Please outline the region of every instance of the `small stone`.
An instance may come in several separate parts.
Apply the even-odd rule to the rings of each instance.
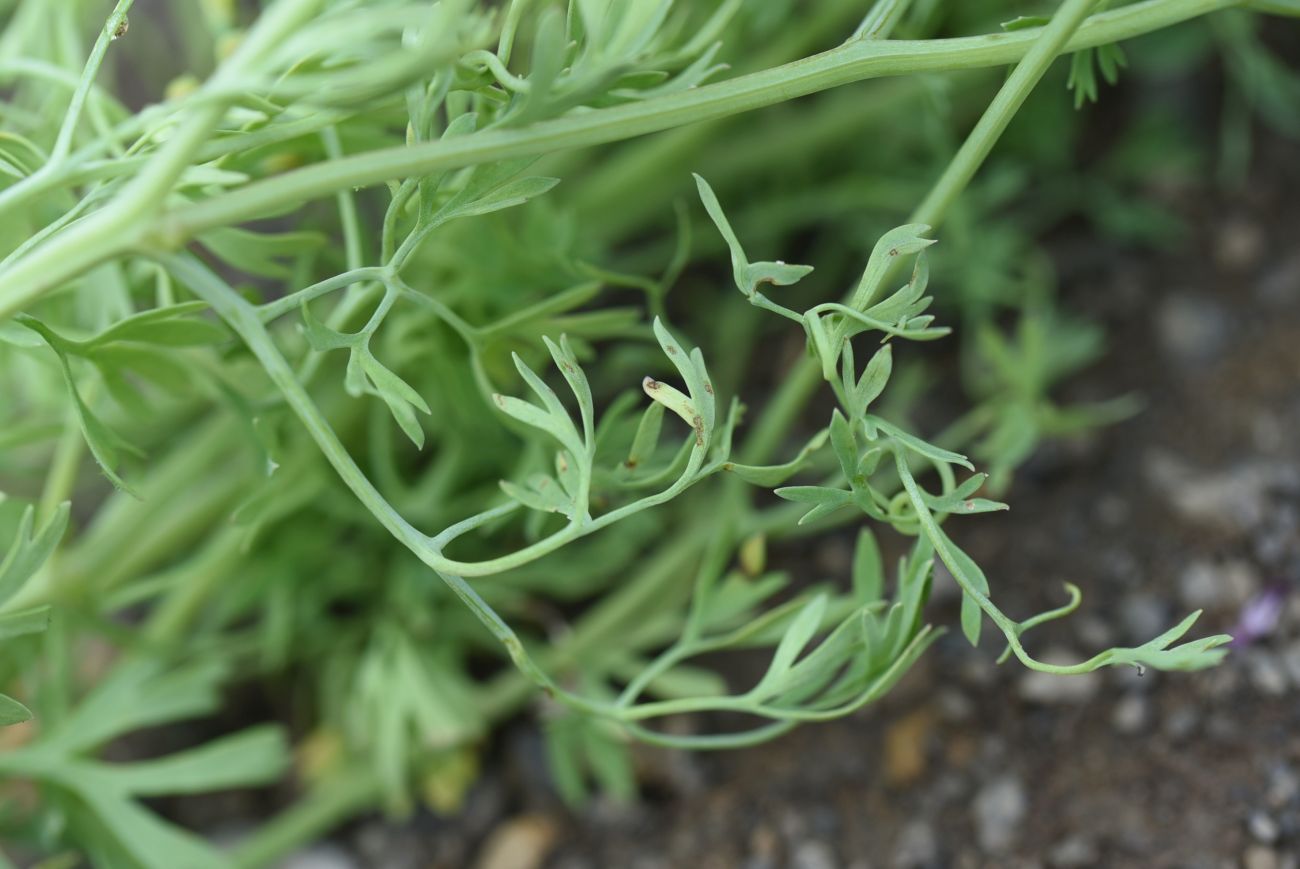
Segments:
[[[1095,696],[1101,685],[1101,678],[1095,673],[1064,676],[1030,670],[1022,675],[1016,685],[1020,698],[1028,702],[1049,705],[1081,704],[1089,701]],[[1043,654],[1043,661],[1053,664],[1070,664],[1080,660],[1080,656],[1061,648],[1050,648]]]
[[[780,841],[776,832],[769,826],[761,823],[751,834],[749,839],[750,857],[747,864],[755,869],[762,867],[776,867]]]
[[[543,815],[522,815],[506,821],[497,827],[490,835],[480,851],[475,866],[479,869],[536,869],[542,865],[558,838],[558,830],[553,821]]]
[[[1300,252],[1293,252],[1290,256],[1282,260],[1278,266],[1273,268],[1260,280],[1255,293],[1258,300],[1268,305],[1278,306],[1293,303],[1296,298],[1300,296]]]
[[[1275,851],[1265,846],[1259,845],[1253,845],[1247,849],[1243,856],[1243,869],[1280,869],[1279,857]]]
[[[1146,696],[1136,693],[1130,693],[1121,698],[1116,705],[1112,714],[1112,724],[1118,732],[1127,735],[1134,735],[1146,729],[1150,722],[1151,716],[1151,702]]]
[[[1144,593],[1127,596],[1121,606],[1121,617],[1129,640],[1136,644],[1144,643],[1164,632],[1171,626],[1170,612],[1167,604],[1162,598],[1149,594]]]
[[[1103,495],[1098,500],[1096,506],[1096,515],[1103,524],[1112,527],[1118,527],[1127,522],[1132,512],[1128,501],[1118,495],[1112,493]]]
[[[1276,821],[1267,813],[1258,810],[1251,813],[1247,820],[1247,827],[1251,835],[1256,841],[1266,844],[1274,844],[1280,836],[1280,830]]]
[[[1193,561],[1180,575],[1180,595],[1183,603],[1190,608],[1211,610],[1244,604],[1258,589],[1261,583],[1258,574],[1248,562],[1238,559],[1231,559],[1219,564],[1206,560]]]
[[[1024,785],[1014,776],[1002,776],[990,782],[980,789],[974,800],[974,816],[977,838],[980,846],[987,854],[1001,854],[1007,852],[1017,838],[1020,826],[1029,807]]]
[[[1266,242],[1261,226],[1243,217],[1237,216],[1225,220],[1217,233],[1214,243],[1214,256],[1217,263],[1226,268],[1238,271],[1247,269],[1257,264],[1265,250]]]
[[[819,841],[804,841],[795,846],[792,852],[790,866],[794,869],[834,869],[838,866],[833,850],[826,844]]]
[[[336,845],[325,843],[312,846],[287,857],[280,865],[284,869],[359,869],[360,863],[346,850]]]
[[[936,704],[941,718],[947,723],[964,723],[970,721],[975,715],[975,706],[968,696],[955,688],[948,687],[940,689],[936,699]],[[1296,648],[1300,652],[1300,644]]]
[[[1176,457],[1157,451],[1148,458],[1146,465],[1149,480],[1183,518],[1200,525],[1241,533],[1254,533],[1270,510],[1267,495],[1268,489],[1277,483],[1278,474],[1275,462],[1272,467],[1264,463],[1242,465],[1227,471],[1212,471],[1191,467]]]
[[[1200,723],[1200,716],[1196,708],[1191,705],[1184,705],[1175,708],[1165,718],[1162,729],[1166,736],[1176,741],[1185,739],[1192,735]]]
[[[922,707],[890,724],[884,735],[884,758],[886,783],[896,787],[908,785],[921,777],[926,768],[929,737],[933,726],[934,716],[929,707]]]
[[[895,847],[893,864],[900,869],[919,869],[936,864],[939,858],[939,844],[933,828],[923,820],[915,820],[910,822],[902,829]]]
[[[1079,639],[1087,648],[1106,649],[1115,645],[1115,634],[1110,624],[1105,620],[1092,615],[1082,615],[1072,620]]]
[[[1277,656],[1262,650],[1256,650],[1246,659],[1251,683],[1259,692],[1268,696],[1281,696],[1287,692],[1289,685],[1288,675]]]
[[[1157,309],[1155,317],[1157,332],[1161,347],[1174,362],[1185,364],[1200,364],[1214,359],[1222,349],[1228,334],[1226,313],[1212,300],[1194,297],[1184,293],[1175,293],[1166,297]]]
[[[1292,766],[1282,761],[1269,769],[1266,795],[1267,799],[1274,808],[1281,808],[1297,800],[1300,796],[1300,774]]]
[[[1097,846],[1090,839],[1080,836],[1071,836],[1053,847],[1047,855],[1049,865],[1056,869],[1084,869],[1098,864],[1100,857]]]

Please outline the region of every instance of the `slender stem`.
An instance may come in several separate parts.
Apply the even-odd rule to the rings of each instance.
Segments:
[[[364,153],[303,168],[178,208],[145,221],[222,113],[223,100],[200,108],[111,206],[28,254],[0,275],[0,321],[6,320],[48,292],[103,260],[138,246],[147,239],[151,248],[175,249],[198,232],[243,221],[337,191],[459,167],[600,144],[749,111],[855,81],[891,75],[1003,65],[1025,56],[1039,36],[1036,29],[963,38],[919,41],[856,40],[815,56],[734,79],[640,102],[575,114],[517,129],[492,129],[471,135]],[[1094,16],[1061,48],[1068,52],[1129,38],[1240,3],[1244,0],[1150,0]],[[284,0],[263,17],[235,58],[245,65],[315,4],[308,0]],[[209,84],[218,89],[225,84],[220,73]]]
[[[720,469],[718,465],[702,470],[705,449],[700,445],[692,449],[688,465],[676,482],[666,489],[588,521],[571,523],[547,538],[509,554],[478,562],[463,562],[443,556],[440,544],[411,525],[384,497],[355,462],[273,342],[255,308],[217,276],[191,256],[160,255],[168,268],[216,311],[246,343],[345,484],[393,536],[438,573],[463,577],[478,577],[498,573],[526,564],[626,517],[672,499],[701,478]],[[474,524],[479,517],[467,521]]]
[[[988,107],[939,180],[913,215],[912,222],[930,224],[932,217],[946,214],[952,203],[966,187],[1022,104],[1087,16],[1088,12],[1095,4],[1095,0],[1066,0],[1042,30]]]
[[[145,166],[107,206],[59,234],[0,272],[4,285],[0,308],[0,321],[6,320],[47,292],[80,275],[94,265],[137,246],[148,221],[236,97],[232,94],[200,103]],[[321,0],[279,0],[263,14],[237,50],[207,83],[214,90],[222,93],[227,82],[255,66],[282,40],[313,13]]]
[[[72,140],[88,95],[93,85],[110,43],[117,38],[119,29],[123,27],[134,0],[119,0],[97,38],[74,92],[46,166],[57,166],[67,155],[71,148]]]
[[[852,36],[850,40],[887,38],[906,12],[911,0],[877,0]]]
[[[38,512],[39,519],[43,522],[51,516],[61,503],[67,499],[75,483],[80,460],[83,454],[84,442],[76,413],[69,407],[67,414],[63,432],[58,442],[41,495]]]
[[[356,766],[345,769],[320,786],[315,787],[234,849],[230,856],[231,865],[240,869],[256,869],[273,863],[307,842],[313,841],[346,819],[374,805],[382,795],[382,784],[379,775],[369,766]]]

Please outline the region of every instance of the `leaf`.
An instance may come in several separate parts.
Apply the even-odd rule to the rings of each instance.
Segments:
[[[974,475],[945,495],[933,495],[921,489],[923,496],[930,509],[936,512],[946,513],[972,514],[1010,509],[1006,504],[985,499],[970,497],[983,485],[989,474],[980,473]]]
[[[698,431],[701,445],[709,443],[713,432],[716,415],[716,398],[701,353],[697,347],[687,355],[657,316],[653,323],[653,331],[662,349],[681,375],[687,386],[691,404],[699,418],[698,422],[687,419],[688,424]]]
[[[317,352],[326,352],[338,349],[351,348],[355,346],[362,340],[362,336],[342,333],[329,328],[312,314],[308,305],[304,302],[301,307],[304,334],[311,349]]]
[[[877,428],[913,452],[937,462],[959,465],[973,471],[974,467],[965,456],[933,445],[902,430],[877,416],[871,415],[866,417],[869,425]]]
[[[873,603],[883,598],[884,572],[880,551],[874,535],[869,528],[864,527],[859,533],[855,546],[852,575],[855,600],[862,604]]]
[[[82,764],[71,767],[68,780],[60,782],[77,793],[131,861],[128,865],[151,869],[175,869],[182,866],[192,869],[223,869],[230,864],[208,844],[189,832],[167,823],[105,783],[103,775],[95,775]]]
[[[586,463],[589,452],[588,445],[592,435],[590,392],[586,390],[585,406],[583,410],[585,435],[580,434],[567,410],[554,391],[516,354],[512,354],[515,366],[522,378],[543,403],[544,409],[522,400],[503,396],[493,396],[499,407],[509,415],[530,426],[551,434],[570,454],[574,461]],[[585,389],[585,376],[576,371],[576,359],[572,364],[576,372],[569,376],[581,377],[579,388]]]
[[[43,631],[48,627],[50,620],[50,606],[43,605],[29,609],[10,613],[0,614],[0,640],[6,640]]]
[[[133,730],[199,716],[216,709],[219,699],[217,690],[227,670],[220,660],[208,660],[168,670],[159,661],[130,659],[115,666],[108,677],[101,680],[48,739],[67,751],[90,750],[113,738]]]
[[[197,346],[224,342],[229,339],[229,334],[218,322],[202,319],[193,319],[190,315],[206,310],[208,306],[205,302],[197,301],[143,311],[119,321],[81,345],[87,351],[116,342],[134,342],[154,344],[167,347]]]
[[[643,391],[655,402],[672,411],[690,426],[696,433],[696,443],[701,446],[706,442],[702,417],[689,397],[667,383],[646,376],[642,382]]]
[[[845,477],[853,486],[858,462],[858,446],[850,425],[838,408],[832,411],[832,418],[829,428],[829,436],[838,461]]]
[[[280,260],[298,258],[325,244],[327,238],[320,233],[303,231],[280,233],[263,233],[232,227],[223,227],[202,232],[197,240],[216,256],[237,269],[252,275],[274,278],[290,278],[293,270]]]
[[[935,530],[937,538],[945,543],[953,563],[948,565],[954,574],[960,574],[980,593],[987,596],[989,592],[989,585],[984,572],[970,556],[954,544],[942,530],[936,526]],[[981,630],[983,613],[979,603],[971,593],[964,593],[961,608],[961,621],[963,632],[972,646],[977,646]]]
[[[803,606],[787,628],[774,652],[768,668],[762,679],[749,693],[750,697],[761,698],[770,694],[819,630],[826,612],[828,600],[826,594],[817,594]]]
[[[1113,649],[1105,653],[1106,663],[1127,664],[1137,667],[1148,666],[1162,670],[1194,670],[1216,665],[1228,652],[1222,647],[1233,639],[1227,635],[1214,635],[1170,648],[1171,644],[1186,634],[1201,615],[1201,611],[1197,610],[1189,615],[1180,623],[1159,636],[1136,648]]]
[[[814,504],[813,508],[802,516],[797,524],[802,525],[820,518],[840,508],[852,505],[855,501],[852,493],[843,490],[817,486],[795,486],[776,489],[774,493],[779,497],[798,503]]]
[[[201,746],[158,759],[112,765],[112,784],[138,797],[187,794],[265,784],[277,780],[288,766],[289,752],[282,730],[274,726],[258,726],[205,743]]]
[[[16,320],[41,335],[55,353],[64,377],[66,387],[73,402],[74,409],[83,438],[101,469],[115,487],[136,498],[140,497],[116,472],[122,450],[141,456],[137,449],[126,442],[99,419],[86,404],[77,388],[75,378],[65,351],[66,341],[33,318],[21,314]]]
[[[768,283],[778,286],[792,285],[813,271],[813,267],[804,265],[791,265],[780,261],[750,263],[740,242],[725,215],[713,190],[700,175],[694,174],[698,192],[706,211],[728,245],[733,269],[733,279],[737,287],[748,297],[755,297],[758,285]]]
[[[530,176],[501,185],[484,193],[477,198],[454,205],[455,199],[437,213],[436,222],[442,223],[455,219],[482,215],[520,205],[549,191],[559,183],[559,178]]]
[[[354,352],[374,391],[385,403],[403,431],[418,449],[422,449],[425,441],[425,434],[411,408],[417,409],[426,414],[431,413],[427,403],[412,387],[377,360],[366,347],[358,347]]]
[[[828,430],[823,429],[812,437],[792,460],[780,465],[758,466],[728,462],[723,465],[723,469],[754,485],[769,487],[778,485],[791,477],[804,467],[811,455],[824,446],[828,436]]]
[[[70,502],[62,502],[41,528],[33,533],[35,509],[31,504],[24,510],[14,537],[0,566],[0,605],[14,596],[50,557],[67,530],[70,512]]]
[[[564,487],[552,477],[540,474],[529,480],[529,486],[520,486],[508,481],[502,480],[499,484],[501,488],[508,496],[531,509],[546,512],[560,513],[573,516],[574,504],[572,497],[567,497]]]
[[[29,709],[16,700],[0,692],[0,727],[5,727],[25,722],[31,720],[33,716]]]
[[[657,401],[652,401],[643,414],[639,422],[625,465],[629,470],[638,467],[653,455],[660,436],[665,406]]]
[[[565,335],[561,335],[558,346],[545,335],[543,340],[555,364],[565,379],[578,402],[583,427],[584,441],[589,445],[594,444],[594,408],[593,399],[589,383]]]
[[[1005,31],[1011,32],[1019,30],[1028,29],[1045,26],[1049,23],[1050,19],[1044,16],[1031,16],[1021,15],[1014,19],[1001,23],[1001,28]]]
[[[922,238],[921,234],[930,231],[930,226],[923,224],[909,224],[894,228],[883,235],[874,246],[866,267],[853,294],[849,307],[859,311],[866,311],[879,294],[883,283],[898,258],[917,253],[936,242],[931,239]]]
[[[864,414],[874,400],[883,392],[892,372],[892,344],[884,344],[873,356],[852,392],[854,403],[853,411],[857,414]]]

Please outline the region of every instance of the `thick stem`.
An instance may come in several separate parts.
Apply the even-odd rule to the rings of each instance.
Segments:
[[[173,245],[203,229],[232,224],[341,190],[466,166],[596,145],[737,114],[853,82],[886,76],[998,66],[1019,61],[1041,37],[1038,29],[961,38],[914,41],[857,40],[808,58],[737,78],[657,98],[567,116],[517,129],[489,130],[472,135],[374,151],[289,172],[169,212],[155,231]],[[1060,49],[1069,52],[1126,39],[1215,11],[1240,5],[1241,0],[1150,0],[1093,17]]]

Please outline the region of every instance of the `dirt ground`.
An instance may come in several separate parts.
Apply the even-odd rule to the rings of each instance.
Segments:
[[[1193,636],[1227,630],[1241,639],[1221,668],[1196,674],[1139,674],[1126,668],[1072,679],[1045,679],[1013,664],[997,668],[992,640],[973,654],[957,630],[944,637],[888,699],[846,720],[801,728],[783,739],[751,750],[705,755],[646,752],[643,800],[631,807],[597,804],[578,817],[559,809],[545,784],[533,723],[523,722],[504,736],[495,769],[476,787],[462,816],[446,822],[425,816],[398,830],[377,819],[356,825],[340,843],[297,856],[289,866],[479,866],[483,869],[717,867],[816,869],[886,867],[1237,867],[1272,869],[1300,866],[1300,594],[1300,313],[1300,165],[1293,145],[1270,142],[1267,167],[1243,196],[1197,192],[1176,204],[1195,229],[1186,246],[1171,254],[1098,256],[1086,235],[1054,245],[1068,303],[1107,325],[1110,353],[1069,388],[1090,398],[1135,391],[1148,403],[1141,415],[1077,442],[1048,449],[1023,470],[1008,497],[1012,512],[964,520],[954,533],[986,569],[1004,610],[1024,614],[1061,603],[1063,579],[1080,585],[1086,600],[1075,617],[1037,630],[1032,642],[1047,656],[1078,657],[1109,645],[1141,643],[1197,607],[1206,611]],[[939,579],[935,617],[955,624],[957,596],[950,579]],[[846,557],[839,539],[818,554],[830,564]]]

